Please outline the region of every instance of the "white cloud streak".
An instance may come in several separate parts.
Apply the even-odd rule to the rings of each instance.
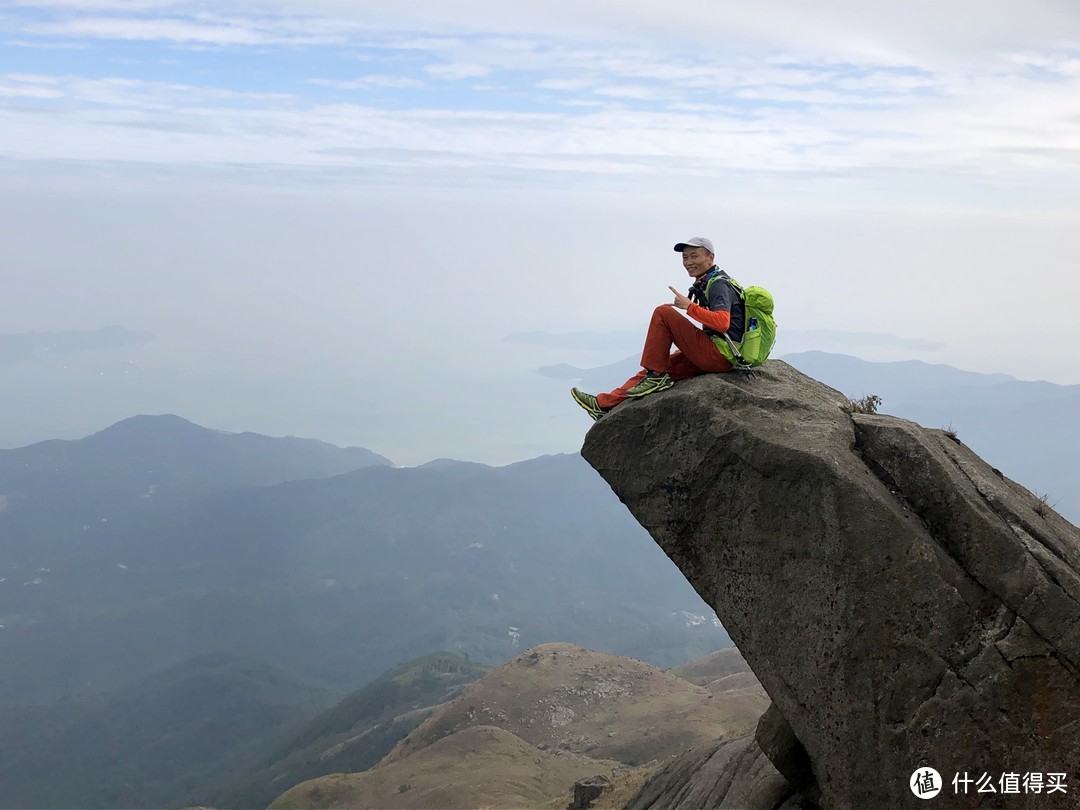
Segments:
[[[63,100],[64,105],[37,111],[12,106],[0,108],[0,148],[8,158],[365,168],[377,165],[478,167],[603,172],[669,172],[681,166],[696,172],[752,171],[774,173],[850,172],[917,167],[919,171],[991,175],[1026,170],[1080,169],[1080,94],[1067,104],[1052,88],[1036,94],[1029,87],[1001,88],[990,104],[958,109],[951,101],[890,111],[841,108],[824,114],[820,108],[758,110],[752,117],[734,108],[680,111],[604,109],[589,112],[535,113],[425,109],[388,110],[342,103],[310,103],[286,94],[247,94],[192,86],[133,81],[0,75],[0,96]],[[862,129],[873,124],[875,137],[863,138]]]
[[[58,99],[64,97],[65,93],[56,87],[57,81],[51,77],[16,74],[0,75],[0,98],[19,98]]]
[[[457,62],[445,64],[433,64],[426,67],[425,72],[438,79],[451,80],[456,80],[468,78],[477,78],[486,76],[491,72],[491,68],[485,65],[470,63]]]
[[[778,0],[755,6],[721,7],[698,0],[676,2],[700,24],[679,37],[651,3],[621,2],[618,19],[631,34],[597,38],[594,24],[615,19],[613,2],[599,0],[572,19],[563,0],[497,17],[489,3],[473,0],[454,5],[461,15],[449,21],[444,6],[423,0],[407,5],[370,0],[361,16],[355,5],[327,0],[267,4],[233,0],[220,4],[111,0],[87,3],[23,1],[13,8],[34,8],[35,17],[17,27],[43,44],[120,40],[227,49],[334,46],[375,68],[361,77],[296,77],[326,93],[374,90],[431,91],[426,98],[401,95],[388,109],[351,104],[349,96],[329,99],[103,76],[0,76],[0,155],[10,158],[329,167],[458,167],[605,173],[742,172],[842,175],[876,171],[996,178],[1042,172],[1077,172],[1080,147],[1080,32],[1047,3],[1035,2],[1010,29],[992,3],[979,5],[984,14],[960,33],[942,24],[963,12],[929,7],[903,14],[879,4],[807,6]],[[465,87],[473,94],[445,105],[440,94]],[[651,25],[655,34],[634,40],[633,32]]]
[[[225,46],[282,45],[306,45],[340,43],[346,41],[342,35],[322,34],[287,33],[264,28],[249,20],[227,21],[220,22],[205,20],[174,18],[149,19],[134,17],[80,17],[57,22],[32,23],[23,28],[24,33],[53,37],[148,41]]]
[[[341,80],[313,79],[309,80],[310,84],[346,90],[361,90],[374,88],[391,89],[418,89],[426,87],[426,83],[411,78],[392,75],[380,75],[375,74],[362,76],[352,80]]]

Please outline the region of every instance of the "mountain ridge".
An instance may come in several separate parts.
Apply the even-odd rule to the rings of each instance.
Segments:
[[[135,451],[149,458],[152,453],[166,451],[174,454],[195,449],[185,445],[194,442],[198,449],[219,455],[264,452],[276,446],[287,447],[291,452],[306,451],[314,463],[320,454],[326,457],[339,456],[358,466],[393,465],[390,460],[365,448],[355,447],[342,448],[319,440],[289,436],[273,437],[247,431],[238,433],[203,427],[175,414],[141,414],[123,419],[80,439],[51,439],[11,449],[0,449],[0,464],[5,457],[22,459],[24,463],[47,450],[51,461],[66,460],[70,463],[78,463],[91,453]],[[267,483],[273,480],[272,474],[259,475],[250,470],[251,479],[242,483]],[[124,461],[136,461],[141,456],[136,457]],[[290,463],[298,464],[298,459],[293,458]]]
[[[276,662],[305,680],[341,691],[435,647],[495,664],[524,646],[560,638],[669,665],[725,644],[727,635],[710,621],[689,628],[681,613],[708,616],[710,612],[575,453],[538,458],[500,468],[469,465],[404,468],[376,465],[324,478],[215,490],[190,500],[149,497],[145,480],[123,481],[123,494],[99,474],[93,483],[110,497],[84,497],[61,511],[52,476],[45,476],[36,500],[49,511],[17,504],[0,513],[0,528],[18,526],[23,539],[0,558],[0,645],[0,701],[57,697],[89,683],[104,689],[133,673],[221,648]],[[598,566],[618,573],[609,583],[594,578]]]

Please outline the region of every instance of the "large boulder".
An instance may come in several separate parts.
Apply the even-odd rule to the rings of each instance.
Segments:
[[[582,452],[717,614],[770,696],[778,713],[754,741],[780,772],[801,783],[799,797],[831,809],[925,806],[909,787],[916,769],[935,768],[944,780],[938,806],[1064,807],[1078,804],[1080,785],[1080,532],[1030,492],[1004,477],[948,433],[884,415],[851,414],[847,398],[779,361],[771,361],[752,378],[737,374],[702,376],[616,409],[589,430]],[[1067,792],[1000,794],[1008,775],[1066,773]],[[998,794],[976,794],[976,784],[952,786],[956,774],[992,778]]]
[[[707,808],[714,807],[737,808],[797,808],[799,795],[794,788],[776,769],[757,744],[752,736],[730,740],[722,740],[691,749],[662,768],[626,806],[624,810],[660,810],[664,808]]]

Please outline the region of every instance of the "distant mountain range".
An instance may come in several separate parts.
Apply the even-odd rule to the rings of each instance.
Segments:
[[[965,444],[1012,479],[1046,498],[1055,509],[1074,522],[1080,522],[1080,437],[1080,385],[1064,386],[1042,381],[1022,381],[1005,374],[982,374],[958,370],[946,365],[914,361],[871,363],[852,357],[815,352],[787,355],[784,359],[803,372],[855,398],[873,393],[883,398],[881,412],[901,416],[928,427],[951,428]]]
[[[707,607],[604,484],[578,456],[549,456],[502,468],[448,462],[412,469],[392,469],[381,456],[294,440],[216,433],[170,416],[132,419],[77,442],[49,442],[0,454],[0,666],[0,702],[54,699],[73,692],[111,689],[134,678],[206,653],[229,652],[269,661],[305,681],[344,691],[397,663],[435,649],[448,649],[493,664],[534,643],[562,639],[671,666],[729,643]],[[310,478],[352,467],[354,471],[326,478]]]
[[[52,440],[12,450],[0,450],[0,531],[6,542],[0,550],[0,577],[7,576],[4,566],[48,565],[47,560],[66,557],[99,522],[142,514],[159,515],[166,509],[179,510],[206,495],[236,487],[270,485],[297,479],[322,478],[370,466],[389,466],[391,461],[364,448],[341,448],[311,439],[273,438],[250,433],[229,433],[205,429],[175,415],[132,417],[88,437],[72,441]],[[3,594],[0,590],[0,624],[3,624]]]
[[[943,349],[946,344],[920,337],[908,338],[888,333],[872,332],[857,332],[827,329],[797,330],[784,329],[779,337],[778,352],[802,351],[811,347],[830,351],[854,345],[866,348],[872,347],[878,353],[903,352],[908,356],[914,352],[930,352]],[[581,331],[562,333],[539,331],[510,333],[502,339],[506,342],[579,351],[610,351],[622,353],[631,352],[641,345],[643,334],[641,330],[616,330],[603,332],[595,331]]]
[[[176,416],[140,416],[76,441],[49,441],[0,453],[0,807],[71,806],[77,802],[60,789],[82,779],[96,806],[141,806],[205,800],[215,784],[222,804],[266,799],[273,786],[326,773],[322,768],[359,769],[433,710],[427,701],[461,685],[439,676],[420,697],[394,675],[321,715],[333,701],[373,678],[432,650],[451,650],[449,668],[493,666],[544,642],[567,642],[668,668],[728,646],[729,640],[712,613],[599,477],[576,455],[544,456],[501,468],[443,458],[415,468],[395,468],[388,459],[361,448],[340,448],[317,441],[208,430]],[[784,359],[851,397],[878,394],[884,411],[957,432],[958,438],[1076,522],[1080,512],[1080,439],[1075,429],[1080,389],[917,362],[875,363],[809,351]],[[498,734],[474,726],[459,750],[516,751],[514,762],[526,762],[517,729],[497,724]],[[584,379],[593,390],[612,387],[637,369],[633,359],[601,369],[549,368],[550,377]],[[728,653],[699,662],[682,674],[700,684],[712,683],[739,663]],[[379,778],[412,780],[421,802],[416,759],[404,770],[384,771]],[[432,767],[448,761],[445,738],[426,746]]]
[[[280,780],[311,778],[330,766],[360,769],[372,764],[426,715],[413,713],[460,680],[437,678],[420,693],[394,675],[305,729],[296,727],[337,696],[404,660],[444,647],[473,659],[453,665],[468,679],[532,643],[565,638],[671,665],[730,643],[714,616],[612,494],[578,456],[548,456],[501,469],[444,459],[413,469],[399,469],[369,450],[337,448],[320,442],[211,431],[174,416],[130,418],[82,440],[46,442],[0,453],[0,795],[0,807],[153,806],[204,799],[214,784],[233,783],[220,800],[272,799]]]

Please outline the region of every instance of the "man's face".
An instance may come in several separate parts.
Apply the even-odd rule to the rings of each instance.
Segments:
[[[698,277],[707,272],[713,265],[714,259],[714,255],[703,248],[699,247],[687,247],[682,252],[682,259],[684,267],[690,276]]]

